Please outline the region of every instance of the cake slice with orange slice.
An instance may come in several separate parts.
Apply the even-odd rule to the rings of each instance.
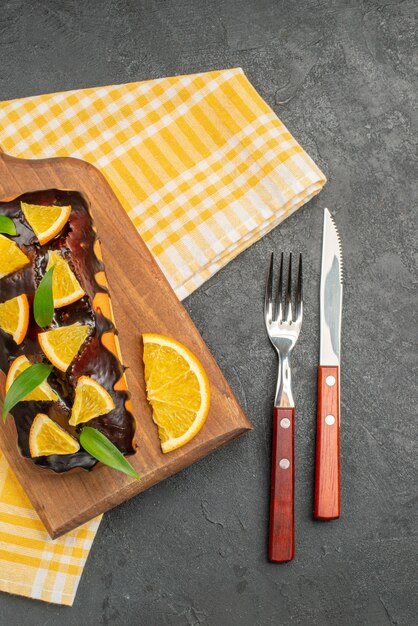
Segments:
[[[55,308],[59,308],[70,304],[77,301],[85,295],[85,293],[66,259],[57,251],[49,251],[47,270],[54,266],[52,280],[53,300]]]
[[[17,377],[31,365],[29,359],[24,355],[19,355],[12,363],[7,374],[5,386],[6,394]],[[22,401],[56,401],[59,399],[57,394],[53,390],[46,380],[39,385],[36,389],[28,394]]]
[[[71,206],[58,206],[54,205],[48,206],[32,204],[21,202],[21,209],[25,218],[37,237],[40,244],[44,245],[59,234],[67,222],[71,212]]]
[[[162,452],[168,453],[186,444],[200,431],[208,415],[210,404],[210,392],[209,383],[205,370],[195,355],[186,347],[174,339],[161,335],[148,333],[143,335],[144,349],[143,356],[147,397],[153,409],[153,420],[157,424]]]
[[[62,372],[66,371],[80,350],[81,347],[89,335],[90,329],[88,325],[83,325],[77,322],[71,325],[61,327],[47,331],[38,334],[38,340],[42,350],[45,355],[54,366]]]
[[[0,328],[6,332],[12,335],[14,340],[18,345],[22,343],[26,335],[29,322],[29,305],[27,296],[23,294],[19,296],[6,301],[0,304]]]
[[[46,415],[41,413],[38,413],[32,423],[29,435],[29,449],[32,457],[36,457],[54,455],[64,455],[77,453],[80,448],[79,442],[60,426]]]
[[[25,267],[30,264],[30,260],[24,252],[19,247],[16,243],[4,235],[0,234],[0,279]]]

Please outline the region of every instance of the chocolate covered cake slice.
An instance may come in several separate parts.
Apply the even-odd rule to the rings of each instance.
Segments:
[[[76,191],[47,190],[30,193],[0,203],[0,215],[12,219],[17,235],[2,234],[0,261],[0,368],[10,381],[14,374],[31,364],[43,362],[54,366],[46,382],[11,409],[18,435],[18,446],[23,456],[30,458],[36,465],[62,473],[76,467],[91,469],[98,461],[82,448],[70,454],[59,453],[36,456],[36,449],[30,446],[30,431],[35,418],[44,423],[47,417],[77,441],[83,426],[90,426],[100,431],[125,455],[134,454],[135,419],[132,414],[111,307],[99,244],[87,199]],[[39,328],[33,314],[33,301],[36,290],[44,275],[53,266],[53,320],[48,327]],[[15,310],[19,316],[16,329],[10,327],[8,320]]]

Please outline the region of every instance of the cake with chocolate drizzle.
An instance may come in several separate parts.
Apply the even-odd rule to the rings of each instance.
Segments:
[[[0,235],[11,240],[27,258],[27,263],[15,271],[2,271],[2,259],[0,262],[0,305],[25,294],[29,311],[26,334],[17,342],[11,333],[0,326],[0,368],[6,376],[15,360],[23,355],[32,364],[43,362],[54,366],[48,378],[48,384],[53,391],[53,400],[29,400],[18,402],[11,410],[17,432],[19,449],[22,455],[31,459],[36,465],[61,473],[76,468],[92,469],[98,460],[82,448],[71,454],[51,454],[35,457],[30,450],[30,429],[38,414],[47,415],[53,422],[77,440],[83,427],[90,426],[98,430],[110,440],[124,456],[135,453],[135,420],[132,413],[118,343],[100,251],[100,247],[87,199],[79,192],[53,189],[28,193],[0,203],[0,215],[12,219],[16,229],[16,236]],[[68,265],[80,288],[76,301],[55,307],[52,320],[48,328],[39,328],[33,313],[33,300],[37,289],[48,268],[49,259],[58,253]],[[78,351],[66,369],[55,366],[53,359],[48,359],[39,336],[51,330],[68,327],[77,324],[86,328],[86,336]],[[111,405],[108,412],[71,426],[77,384],[86,377],[102,390]],[[68,218],[59,232],[46,242],[42,243],[25,215],[25,206],[48,207],[69,207]]]

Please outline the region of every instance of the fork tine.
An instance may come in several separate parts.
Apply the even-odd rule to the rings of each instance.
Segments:
[[[279,278],[277,290],[275,319],[281,323],[283,314],[282,309],[282,301],[283,297],[282,296],[283,274],[283,265],[284,255],[282,251],[281,256],[280,265]]]
[[[289,257],[288,278],[286,295],[285,302],[286,306],[285,311],[286,322],[290,323],[293,318],[291,298],[292,274],[292,254],[290,252]]]
[[[299,256],[299,263],[297,283],[296,292],[296,321],[299,322],[302,320],[303,310],[303,291],[302,268],[302,253]]]
[[[265,323],[270,324],[273,318],[273,297],[272,293],[273,283],[273,270],[274,254],[271,252],[271,256],[268,273],[265,290],[264,309]]]

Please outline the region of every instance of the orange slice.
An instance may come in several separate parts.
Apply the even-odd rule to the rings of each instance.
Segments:
[[[6,332],[11,334],[17,345],[21,344],[25,337],[27,332],[29,321],[29,304],[26,294],[18,296],[0,304],[0,328]]]
[[[47,267],[48,271],[52,266],[54,269],[52,280],[53,297],[54,303],[54,308],[60,308],[76,301],[85,295],[85,293],[70,267],[68,263],[58,251],[50,251]]]
[[[38,334],[38,339],[42,350],[51,363],[61,371],[65,372],[79,351],[82,345],[86,339],[89,333],[89,326],[76,323],[71,325],[62,327],[44,332]]]
[[[80,448],[78,441],[45,414],[39,413],[36,416],[31,426],[29,434],[29,449],[32,457],[36,457],[54,455],[61,455],[72,454],[78,451]]]
[[[174,450],[186,444],[200,431],[208,414],[210,403],[210,391],[208,378],[203,367],[193,353],[180,343],[171,338],[155,334],[143,334],[144,348],[143,358],[145,367],[145,377],[147,396],[153,410],[153,420],[157,424],[162,451],[166,453]]]
[[[21,201],[21,208],[26,220],[29,224],[36,235],[41,245],[43,245],[58,235],[66,223],[71,213],[71,206],[55,206],[57,205],[47,206],[28,204]]]
[[[94,418],[108,413],[115,408],[114,401],[108,392],[95,380],[87,376],[82,376],[78,379],[75,391],[75,397],[70,419],[69,424],[73,426],[86,422]]]
[[[7,393],[12,384],[17,377],[32,364],[30,362],[25,355],[20,355],[12,362],[7,375],[5,387]],[[22,401],[54,401],[58,400],[58,397],[46,380],[43,383],[25,397]]]
[[[17,271],[30,263],[30,259],[23,253],[15,242],[0,234],[0,279],[7,275]]]

